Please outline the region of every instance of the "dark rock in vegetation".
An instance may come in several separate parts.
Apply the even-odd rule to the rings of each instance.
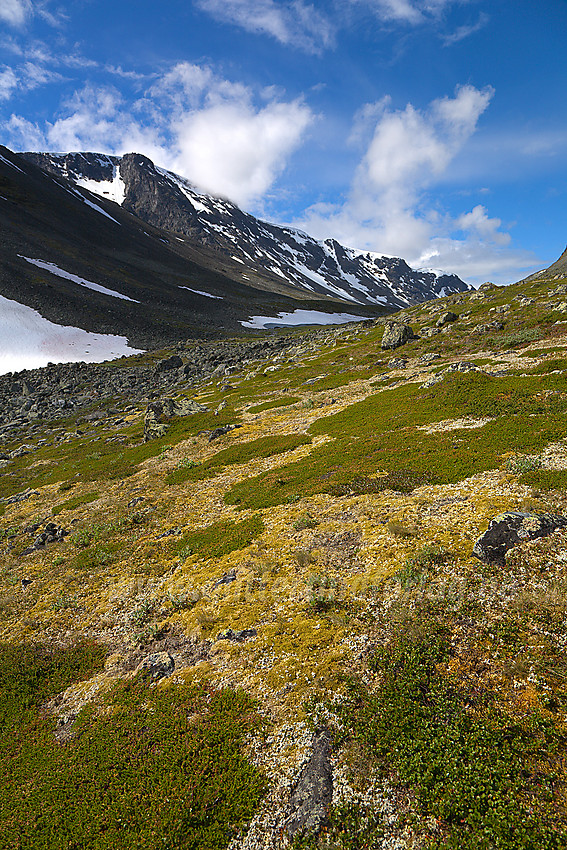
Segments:
[[[332,800],[333,780],[330,760],[331,740],[330,732],[325,728],[320,728],[314,733],[311,757],[303,768],[290,796],[283,828],[284,833],[292,840],[296,835],[318,833],[328,823],[328,810]]]
[[[249,638],[256,637],[258,631],[254,628],[234,631],[230,628],[218,634],[217,640],[228,640],[238,642],[242,642]]]
[[[236,579],[236,570],[234,569],[224,574],[221,578],[217,579],[213,585],[213,589],[214,589],[221,585],[230,583]]]
[[[405,344],[409,341],[417,338],[414,333],[411,326],[392,321],[388,321],[385,325],[385,329],[381,343],[382,350],[391,350],[399,347]]]
[[[196,413],[206,411],[206,407],[189,399],[180,399],[164,398],[166,399],[150,402],[147,407],[144,420],[144,441],[148,442],[149,440],[164,436],[168,429],[171,419],[175,416],[187,416]]]
[[[42,548],[49,544],[62,541],[70,532],[61,526],[57,526],[54,522],[48,522],[43,531],[35,540],[32,546],[25,549],[22,553],[22,555],[30,554],[34,551]]]
[[[219,427],[214,429],[210,434],[209,438],[209,442],[211,442],[218,438],[227,434],[231,431],[238,428],[242,427],[241,425],[233,424],[228,425]]]
[[[142,675],[142,678],[157,681],[163,678],[171,675],[175,667],[175,663],[173,657],[167,652],[159,652],[148,655],[138,666],[135,672]]]
[[[532,514],[520,512],[506,512],[491,520],[487,530],[475,543],[472,554],[483,562],[501,565],[505,565],[505,555],[508,550],[521,542],[549,535],[557,529],[567,526],[567,518],[555,515],[537,514]]]

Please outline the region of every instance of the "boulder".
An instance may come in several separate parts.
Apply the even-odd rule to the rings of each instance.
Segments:
[[[183,365],[183,361],[177,354],[165,359],[158,362],[155,368],[155,374],[159,374],[163,372],[175,369],[180,369]]]
[[[179,399],[165,398],[165,399],[153,401],[148,404],[145,414],[144,423],[144,442],[160,437],[165,435],[169,427],[171,419],[176,416],[187,416],[192,414],[207,411],[206,407],[189,399]]]
[[[437,327],[440,328],[450,323],[454,322],[458,319],[458,315],[456,313],[449,311],[444,313],[437,319],[436,324]]]
[[[172,674],[175,667],[175,663],[173,658],[169,653],[164,651],[151,654],[147,656],[138,666],[134,672],[141,675],[143,679],[150,679],[153,681],[157,681]]]
[[[491,520],[486,531],[475,543],[472,554],[480,560],[486,563],[491,563],[503,566],[505,562],[505,554],[511,548],[525,541],[549,535],[557,529],[567,526],[567,518],[558,515],[538,514],[533,514],[521,512],[506,512]]]
[[[381,343],[382,350],[393,350],[403,345],[412,340],[417,338],[412,329],[411,326],[392,321],[385,323],[385,328]]]

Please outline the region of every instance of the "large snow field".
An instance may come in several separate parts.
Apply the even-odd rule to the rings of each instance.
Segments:
[[[129,346],[126,337],[88,332],[77,328],[58,325],[44,318],[36,310],[4,297],[0,295],[0,374],[45,366],[49,362],[99,362],[142,352]]]

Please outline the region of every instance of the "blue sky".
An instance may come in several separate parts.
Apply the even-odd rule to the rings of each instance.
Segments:
[[[160,0],[0,0],[0,142],[15,150],[92,150],[111,153],[144,152],[160,165],[184,175],[202,189],[231,198],[244,209],[278,223],[293,224],[319,238],[334,237],[352,247],[402,256],[415,266],[439,268],[456,273],[471,283],[510,283],[555,261],[567,243],[567,112],[567,0],[349,0]]]

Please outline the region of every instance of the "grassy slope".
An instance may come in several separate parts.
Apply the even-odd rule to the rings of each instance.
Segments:
[[[26,761],[11,773],[1,811],[9,844],[48,847],[51,833],[65,835],[68,847],[143,846],[223,847],[258,807],[264,780],[293,775],[303,757],[299,729],[324,717],[335,733],[337,796],[328,832],[303,844],[324,847],[380,847],[384,837],[400,846],[558,848],[567,842],[565,755],[567,672],[561,649],[567,637],[567,539],[563,533],[514,549],[504,568],[489,568],[471,557],[472,545],[493,515],[507,508],[567,512],[567,398],[563,370],[567,362],[567,329],[553,282],[540,281],[486,291],[483,297],[452,298],[406,310],[414,329],[431,325],[448,305],[462,317],[444,333],[410,343],[393,355],[409,360],[404,369],[389,369],[380,326],[341,329],[324,343],[306,341],[277,361],[232,375],[229,390],[210,382],[196,396],[212,410],[225,401],[222,417],[204,413],[178,421],[162,439],[141,445],[142,412],[111,433],[106,426],[23,456],[7,467],[1,486],[4,497],[32,486],[39,494],[4,508],[0,521],[0,635],[7,678],[14,645],[67,648],[94,639],[111,658],[96,672],[65,667],[67,679],[26,697],[26,717],[14,739],[6,732],[6,758],[22,745],[37,770],[21,805],[10,806]],[[57,769],[69,787],[78,781],[86,741],[100,753],[100,772],[67,807],[38,817],[49,795],[44,774],[55,767],[49,746],[51,714],[40,720],[37,709],[79,677],[66,691],[54,713],[66,718],[80,711],[75,737],[57,747]],[[183,635],[196,652],[180,657],[176,675],[149,689],[115,660],[159,650],[167,636]],[[133,743],[132,797],[123,802],[107,766],[117,757],[103,717],[111,717],[115,735]],[[198,822],[184,820],[183,794],[196,783],[186,761],[204,742],[216,758],[199,768],[204,796]],[[36,533],[24,529],[53,517],[72,532],[65,540],[22,558]],[[271,720],[268,737],[250,747],[253,765],[241,758],[241,735],[257,723],[251,698]],[[77,838],[80,819],[101,817],[97,795],[101,785],[110,789],[105,825]],[[463,359],[485,371],[450,374],[426,389],[424,379]],[[156,790],[172,797],[171,809],[140,817]],[[180,786],[159,756],[170,749],[184,766]],[[202,431],[226,422],[243,426],[210,444]],[[207,809],[221,786],[224,833]],[[257,635],[241,643],[220,637],[228,630],[256,629]],[[177,706],[190,704],[194,725],[180,730]],[[505,330],[470,333],[495,318],[506,322]],[[159,730],[149,720],[156,699],[165,720]],[[130,832],[119,829],[121,805],[130,811]],[[7,730],[14,729],[13,705],[2,714]],[[249,724],[234,728],[236,710]],[[19,584],[23,576],[33,580],[24,593]],[[286,748],[276,745],[289,726]],[[217,582],[234,570],[235,580]],[[385,801],[396,809],[389,820]]]

